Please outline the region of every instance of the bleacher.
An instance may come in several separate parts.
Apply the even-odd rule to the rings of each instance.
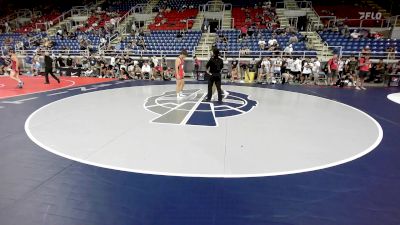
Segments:
[[[239,29],[243,26],[251,26],[252,24],[256,24],[257,28],[261,29],[265,29],[267,27],[266,24],[260,24],[262,20],[259,18],[257,18],[257,14],[258,15],[263,18],[268,22],[272,20],[272,18],[267,16],[263,16],[263,9],[261,8],[254,9],[254,7],[248,7],[249,12],[250,20],[249,22],[246,22],[246,17],[245,8],[238,7],[234,7],[232,11],[232,15],[234,19],[235,29]],[[274,24],[274,28],[275,27],[279,26],[276,24]]]
[[[159,55],[162,53],[168,56],[176,56],[181,50],[185,49],[190,53],[188,54],[192,54],[194,49],[198,44],[202,35],[200,31],[188,31],[188,34],[183,36],[180,40],[176,39],[178,31],[173,31],[152,31],[150,35],[144,37],[145,42],[147,50],[143,51],[143,55]],[[122,50],[127,50],[128,44],[135,38],[132,36],[128,36],[126,40],[120,46]],[[142,49],[136,46],[136,47],[131,50],[142,51]],[[164,53],[168,50],[168,54]]]
[[[38,18],[32,19],[32,21],[17,29],[17,32],[23,33],[27,33],[32,32],[37,29],[36,24],[37,23],[45,23],[53,20],[62,14],[57,12],[52,12],[52,13],[44,15]],[[38,26],[38,30],[39,29],[43,30],[44,27],[42,26]]]
[[[13,46],[19,42],[23,41],[24,42],[28,41],[27,40],[27,39],[23,34],[19,33],[2,33],[4,34],[0,34],[0,46],[4,47]],[[11,38],[12,40],[13,41],[9,44],[7,44],[5,43],[6,39],[8,39]]]
[[[185,5],[188,8],[193,8],[198,9],[199,5],[205,4],[210,0],[170,0],[166,1],[166,6],[172,9],[178,10],[182,8],[181,7]],[[156,8],[159,8],[165,6],[165,2],[162,0],[160,0],[156,6]]]
[[[165,12],[161,13],[162,17],[156,17],[154,23],[149,25],[149,29],[154,30],[182,30],[187,28],[187,26],[191,29],[193,25],[193,21],[190,20],[187,25],[186,21],[189,19],[193,19],[197,16],[198,10],[199,9],[187,9],[183,11],[173,10],[169,12]],[[162,24],[162,20],[166,20],[166,22]]]
[[[386,49],[389,47],[395,47],[396,51],[399,52],[400,50],[400,40],[388,39],[368,39],[362,38],[354,41],[351,37],[346,37],[338,32],[334,32],[326,31],[319,34],[325,42],[326,41],[330,46],[342,46],[342,55],[347,56],[354,55],[358,55],[363,47],[369,46],[371,50],[372,57],[379,58],[384,58],[387,56]],[[396,57],[400,57],[400,53],[397,53],[396,52]],[[337,47],[336,52],[339,53],[339,49]]]
[[[145,4],[149,1],[147,0],[125,0],[123,1],[111,2],[109,6],[109,10],[121,12],[119,11],[128,11],[133,7],[139,4]]]
[[[236,55],[242,47],[248,47],[251,52],[249,55],[260,55],[260,49],[258,42],[260,40],[256,37],[250,37],[239,42],[238,41],[238,37],[241,31],[235,30],[225,30],[217,32],[217,35],[223,35],[228,38],[228,42],[226,45],[223,43],[217,43],[217,48],[228,51],[228,56],[232,55]],[[304,42],[300,42],[292,44],[293,48],[293,54],[295,55],[297,51],[300,55],[300,52],[309,51],[304,54],[309,57],[313,56],[317,56],[316,52],[311,50],[307,50],[306,46]],[[279,45],[282,49],[288,45],[289,45],[289,36],[277,36],[276,39]],[[272,32],[267,30],[261,30],[262,38],[267,42],[272,38]],[[271,56],[273,52],[267,51],[261,51],[261,55],[266,56]],[[301,34],[297,34],[298,39],[303,36]]]

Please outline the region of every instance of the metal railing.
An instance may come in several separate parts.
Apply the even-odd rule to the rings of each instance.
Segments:
[[[275,7],[276,8],[288,8],[288,5],[292,5],[293,3],[297,5],[297,7],[301,9],[304,8],[312,8],[312,2],[310,1],[297,1],[289,2],[283,1],[281,2],[276,2]]]
[[[223,12],[226,10],[232,10],[233,6],[231,3],[218,3],[210,1],[205,4],[201,5],[200,4],[198,8],[199,12]]]
[[[180,50],[137,50],[129,49],[125,49],[123,50],[104,50],[102,51],[102,55],[106,56],[110,56],[125,55],[136,57],[151,56],[162,57],[171,55],[175,56],[179,56]],[[194,56],[195,52],[194,48],[193,50],[188,50],[189,57],[190,56]]]
[[[70,55],[79,56],[89,56],[90,54],[89,49],[85,49],[87,50],[45,50],[43,51],[48,51],[52,56],[52,54],[57,55],[62,55],[66,56]],[[32,56],[38,53],[36,50],[20,50],[16,49],[15,51],[18,56]]]
[[[248,53],[244,53],[240,51],[225,51],[221,50],[220,53],[222,58],[251,58],[274,57],[284,57],[282,56],[299,57],[303,58],[310,57],[314,57],[317,55],[316,51],[294,51],[290,54],[288,54],[283,51],[251,51]]]
[[[328,28],[332,27],[335,23],[340,22],[351,27],[356,27],[361,28],[370,27],[389,28],[392,26],[391,21],[390,19],[345,19],[339,19],[335,18],[337,19],[332,19],[328,21]],[[370,25],[365,23],[370,22],[376,23]],[[377,23],[378,21],[378,25]]]
[[[382,59],[387,61],[394,60],[400,60],[400,53],[392,52],[371,52],[371,59]],[[363,53],[360,51],[342,51],[342,57],[347,57],[352,56],[361,57]]]
[[[186,28],[189,29],[189,21],[193,21],[193,26],[197,21],[200,25],[200,31],[202,28],[202,26],[204,19],[205,18],[201,19],[195,18],[197,19],[187,19],[186,22]]]

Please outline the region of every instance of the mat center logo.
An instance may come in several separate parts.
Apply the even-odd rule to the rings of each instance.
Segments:
[[[166,92],[161,95],[149,97],[145,102],[145,109],[146,109],[159,115],[150,122],[154,123],[183,125],[206,126],[218,126],[218,122],[217,118],[235,116],[243,114],[248,112],[258,104],[255,100],[250,100],[248,95],[231,91],[224,93],[223,103],[220,104],[214,101],[208,102],[203,101],[207,95],[206,91],[199,89],[191,89],[183,91],[185,97],[177,100],[175,91]],[[216,96],[216,92],[213,97],[214,99]]]

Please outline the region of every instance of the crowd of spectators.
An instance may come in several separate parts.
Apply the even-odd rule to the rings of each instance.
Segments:
[[[400,74],[400,60],[395,63],[385,63],[382,59],[373,64],[369,58],[369,54],[365,54],[359,58],[352,56],[347,58],[334,55],[327,63],[323,63],[317,58],[281,56],[282,57],[272,57],[254,58],[249,61],[232,60],[230,66],[226,65],[229,75],[229,79],[233,82],[242,82],[245,80],[250,80],[254,78],[256,82],[261,83],[301,84],[326,85],[344,87],[354,87],[358,90],[365,90],[364,82],[380,83],[385,82],[388,74]]]

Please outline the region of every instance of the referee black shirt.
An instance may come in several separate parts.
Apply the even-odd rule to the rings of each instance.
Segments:
[[[45,65],[45,69],[52,69],[53,61],[53,60],[50,56],[46,55],[45,55],[44,59]]]
[[[208,62],[206,65],[206,68],[209,69],[209,72],[214,75],[214,74],[218,75],[220,74],[222,69],[223,69],[223,60],[221,58],[213,56]]]

